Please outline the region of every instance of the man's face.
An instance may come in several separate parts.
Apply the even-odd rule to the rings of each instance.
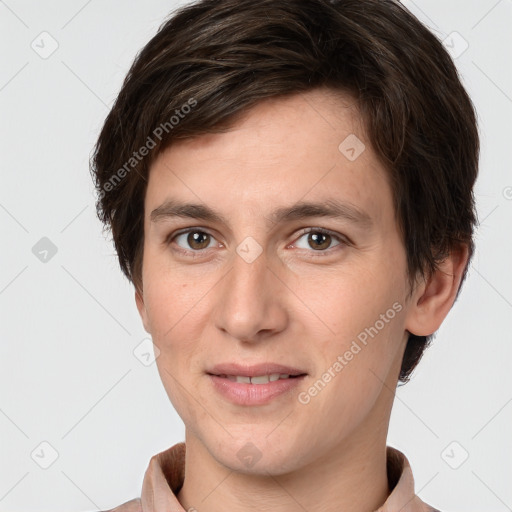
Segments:
[[[391,189],[385,172],[366,137],[354,100],[322,88],[310,92],[260,103],[227,133],[206,135],[177,142],[157,158],[150,173],[145,204],[143,294],[136,299],[145,326],[160,351],[156,364],[169,398],[185,424],[188,435],[225,466],[242,471],[285,473],[340,450],[361,450],[373,439],[386,435],[390,408],[407,336],[405,326],[408,311],[406,257],[394,215]],[[226,362],[247,366],[272,362],[300,370],[302,377],[265,384],[239,383],[222,376],[213,377],[215,366]],[[341,216],[274,216],[275,211],[311,202],[324,207],[335,201],[343,206]],[[203,205],[223,219],[209,219],[170,215],[170,201]],[[244,455],[256,457],[249,464]],[[260,399],[250,398],[256,390]]]

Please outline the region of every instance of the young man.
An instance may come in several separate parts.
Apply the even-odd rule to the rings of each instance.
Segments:
[[[136,301],[144,326],[158,349],[157,366],[170,400],[186,425],[186,440],[151,458],[140,497],[115,509],[123,512],[206,511],[419,511],[434,510],[415,496],[412,473],[405,455],[385,444],[396,384],[407,381],[423,351],[455,301],[473,251],[472,233],[476,221],[472,188],[477,175],[478,137],[473,107],[442,44],[397,2],[386,0],[260,0],[202,0],[175,13],[138,55],[100,134],[92,162],[100,218],[111,228],[122,270],[134,284]]]

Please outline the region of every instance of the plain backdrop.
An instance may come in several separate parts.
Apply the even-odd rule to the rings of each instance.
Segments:
[[[102,123],[138,50],[152,37],[165,17],[179,3],[151,0],[143,2],[64,0],[40,2],[0,1],[0,35],[2,46],[0,76],[1,161],[0,212],[1,245],[0,258],[0,511],[88,511],[110,508],[139,495],[143,476],[150,456],[184,439],[184,427],[165,394],[155,367],[142,357],[148,341],[134,304],[133,290],[119,270],[112,245],[95,216],[93,188],[87,162]],[[444,511],[512,511],[512,377],[510,373],[512,300],[511,240],[512,226],[511,118],[512,112],[512,2],[508,0],[417,0],[404,2],[449,48],[478,111],[482,145],[480,175],[476,190],[480,223],[476,236],[477,250],[461,295],[410,382],[397,390],[388,443],[405,452],[412,466],[419,496]]]

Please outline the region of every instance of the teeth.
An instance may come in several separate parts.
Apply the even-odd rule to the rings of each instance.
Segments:
[[[256,376],[252,377],[251,378],[250,380],[252,384],[266,384],[270,382],[270,376],[268,375],[264,375],[260,376]]]
[[[242,376],[234,376],[230,375],[224,376],[229,380],[233,382],[252,384],[265,384],[276,381],[280,379],[287,379],[290,377],[289,374],[283,374],[273,373],[275,374],[256,376],[252,377]]]

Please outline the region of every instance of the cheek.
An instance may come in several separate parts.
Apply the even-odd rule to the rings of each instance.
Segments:
[[[170,280],[164,281],[160,279],[150,287],[148,294],[148,314],[150,321],[153,341],[160,351],[156,364],[164,388],[174,408],[187,425],[194,425],[198,420],[197,416],[196,391],[192,383],[203,370],[198,365],[198,361],[203,360],[201,356],[201,308],[200,297],[189,300],[187,295],[194,287],[187,283],[177,283]]]
[[[301,397],[303,403],[308,402],[311,430],[324,428],[326,410],[330,411],[329,416],[333,418],[344,418],[337,432],[332,434],[335,437],[343,438],[360,425],[374,407],[382,393],[388,394],[387,387],[391,386],[393,373],[397,370],[401,353],[403,313],[398,304],[394,303],[382,309],[382,314],[386,315],[387,323],[374,315],[360,314],[357,319],[347,317],[347,325],[341,334],[326,341],[323,350],[322,364],[318,366],[317,373],[311,381],[310,386]]]
[[[373,262],[364,268],[355,269],[338,276],[330,290],[322,299],[322,318],[331,330],[326,336],[318,336],[317,348],[323,364],[317,369],[320,374],[330,371],[336,375],[332,389],[344,397],[339,406],[353,408],[359,400],[373,401],[392,368],[396,366],[402,344],[404,332],[405,294],[405,280],[398,275],[401,269],[400,254],[395,256]],[[387,261],[396,263],[394,267]]]
[[[165,254],[149,249],[145,255],[143,276],[144,292],[144,301],[151,331],[154,340],[159,340],[166,343],[168,338],[172,338],[176,329],[179,329],[179,325],[187,321],[187,316],[199,302],[204,292],[203,287],[208,286],[204,279],[196,279],[186,274],[183,269],[171,268]]]
[[[197,372],[194,362],[201,350],[201,334],[204,329],[204,321],[210,317],[204,312],[208,305],[208,297],[207,293],[214,283],[207,279],[191,275],[178,269],[169,269],[167,264],[160,264],[156,258],[150,261],[148,257],[147,263],[150,268],[145,274],[144,291],[144,297],[151,336],[161,352],[156,363],[176,375],[183,375]],[[169,380],[164,371],[160,373],[165,381]]]
[[[393,308],[393,304],[398,303],[403,304],[403,284],[393,277],[389,269],[383,268],[379,270],[377,265],[369,265],[365,268],[356,268],[338,271],[332,278],[323,278],[322,286],[319,286],[319,280],[309,283],[301,290],[306,304],[311,305],[311,308],[323,322],[324,326],[323,331],[331,338],[348,341],[355,338],[361,333],[378,323],[378,331],[382,330],[381,314],[384,316],[386,331],[389,331],[389,325],[394,322],[398,307]]]

